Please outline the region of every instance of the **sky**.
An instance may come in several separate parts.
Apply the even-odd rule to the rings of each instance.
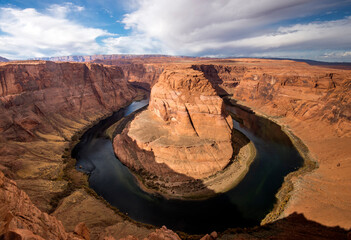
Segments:
[[[351,0],[127,0],[73,0],[69,1],[49,0],[0,0],[0,56],[13,60],[57,56],[107,54],[155,54],[212,57],[267,57],[309,59],[323,61],[351,62]]]

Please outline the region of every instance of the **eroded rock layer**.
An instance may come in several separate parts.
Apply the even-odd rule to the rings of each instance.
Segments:
[[[72,193],[60,203],[53,217],[45,213],[50,211],[53,198],[67,189],[68,181],[62,178],[65,160],[60,157],[74,133],[83,129],[97,119],[119,108],[135,96],[135,92],[124,79],[153,85],[162,67],[173,64],[165,58],[160,58],[157,63],[167,62],[153,74],[154,64],[140,60],[137,66],[131,66],[126,62],[109,62],[108,64],[125,64],[121,68],[84,64],[37,62],[20,62],[0,63],[0,169],[6,176],[16,179],[17,184],[0,173],[0,239],[69,239],[86,237],[87,230],[81,222],[85,222],[90,230],[90,239],[143,239],[149,235],[149,239],[156,239],[151,230],[127,221],[116,214],[101,201],[81,189]],[[312,220],[330,226],[339,226],[349,229],[351,224],[351,215],[350,194],[351,184],[350,171],[351,167],[350,106],[350,89],[351,74],[349,70],[326,68],[296,62],[260,59],[228,59],[224,60],[193,61],[193,68],[202,71],[215,87],[219,94],[231,93],[235,99],[257,111],[270,117],[302,139],[320,166],[311,173],[294,177],[292,191],[280,217],[284,218],[273,223],[252,229],[240,230],[241,234],[236,231],[219,234],[219,239],[241,238],[245,239],[280,238],[293,239],[297,236],[302,239],[348,239],[351,233],[339,228],[329,228],[311,221]],[[156,231],[160,238],[169,236],[162,231]],[[67,231],[75,231],[81,235],[73,235]],[[302,213],[297,215],[286,216],[294,212]]]
[[[189,179],[201,179],[212,175],[226,167],[232,157],[233,151],[231,143],[232,121],[231,117],[224,112],[223,100],[217,95],[215,90],[201,72],[188,68],[166,69],[162,74],[157,84],[152,88],[149,108],[137,116],[131,123],[129,128],[115,138],[114,143],[116,155],[128,166],[136,170],[143,169],[152,174],[163,177],[180,174]],[[139,157],[131,152],[140,153]],[[124,146],[129,142],[129,147]],[[134,147],[131,146],[135,141]]]
[[[339,225],[348,229],[351,225],[351,205],[349,199],[351,199],[351,157],[351,148],[347,147],[351,144],[351,100],[350,96],[351,84],[351,70],[346,70],[311,66],[305,63],[286,60],[242,59],[235,59],[219,64],[194,64],[192,68],[201,70],[208,78],[220,88],[228,93],[233,94],[232,98],[240,103],[249,107],[256,112],[270,118],[301,139],[308,149],[301,148],[303,154],[315,160],[318,167],[312,172],[292,179],[292,186],[294,190],[287,195],[285,201],[289,199],[288,203],[280,207],[280,217],[286,216],[296,211],[304,214],[309,219],[331,226]]]

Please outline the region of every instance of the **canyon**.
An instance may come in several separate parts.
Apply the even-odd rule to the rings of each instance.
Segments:
[[[226,112],[223,101],[217,94],[215,89],[202,72],[193,69],[189,67],[177,67],[164,70],[158,81],[152,88],[148,109],[139,114],[135,118],[125,129],[122,133],[115,136],[113,142],[115,152],[120,161],[137,173],[141,172],[140,176],[143,182],[150,186],[157,185],[158,192],[170,198],[188,197],[201,198],[230,189],[235,185],[239,177],[242,178],[249,165],[249,160],[254,158],[248,146],[242,146],[241,154],[233,154],[232,144],[240,145],[232,139],[233,124],[231,116]],[[220,184],[213,184],[224,178],[224,174],[228,179]],[[238,159],[238,155],[247,157]]]
[[[158,79],[166,76],[169,68],[177,68],[190,74],[196,72],[200,79],[205,78],[211,83],[211,91],[248,110],[264,116],[281,125],[299,148],[302,156],[314,163],[310,170],[299,174],[292,174],[286,178],[287,191],[284,186],[277,195],[278,203],[263,227],[219,233],[218,239],[228,239],[236,237],[255,239],[263,235],[269,238],[289,238],[295,234],[305,237],[346,239],[351,225],[351,177],[349,173],[351,168],[351,102],[350,98],[351,70],[326,68],[288,60],[248,59],[224,59],[220,60],[156,57],[146,60],[132,57],[126,60],[101,59],[96,63],[75,63],[40,61],[13,61],[0,64],[0,202],[0,236],[6,239],[31,237],[35,239],[80,239],[141,239],[145,238],[156,239],[179,239],[178,235],[165,228],[157,229],[137,223],[112,209],[105,201],[91,193],[87,185],[87,176],[74,169],[74,160],[68,155],[71,145],[85,129],[140,96],[142,91],[156,86],[158,99],[160,99],[165,86],[158,84]],[[157,112],[164,120],[184,114],[184,109],[178,113],[163,111],[161,101],[157,101],[148,109]],[[197,135],[189,123],[179,129]],[[193,126],[203,126],[195,120]],[[189,108],[190,116],[193,109]]]

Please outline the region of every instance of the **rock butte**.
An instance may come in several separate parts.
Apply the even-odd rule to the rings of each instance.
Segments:
[[[125,136],[117,135],[114,141],[115,151],[122,162],[137,169],[136,163],[140,163],[140,167],[153,174],[163,177],[172,176],[172,172],[181,174],[194,179],[201,179],[212,175],[227,166],[233,154],[233,150],[231,145],[232,119],[224,110],[223,100],[218,96],[209,81],[204,77],[203,73],[192,69],[178,69],[172,70],[168,69],[163,72],[157,84],[152,88],[149,108],[135,118],[130,125],[127,135],[137,144],[139,148],[152,153],[154,160],[149,158],[133,159],[131,152],[125,152],[126,147],[123,143]],[[163,165],[166,169],[160,169]]]
[[[277,204],[281,211],[269,221],[276,221],[254,229],[243,229],[241,233],[226,233],[217,235],[219,239],[255,239],[259,238],[309,239],[313,238],[346,239],[351,234],[342,228],[322,226],[339,226],[349,229],[351,225],[351,190],[351,147],[351,100],[350,96],[351,72],[349,66],[328,67],[312,66],[305,63],[283,60],[243,59],[201,59],[165,57],[116,59],[112,57],[96,61],[119,66],[104,66],[100,64],[70,63],[56,63],[40,61],[31,61],[0,63],[0,234],[0,238],[7,239],[59,239],[86,238],[87,230],[81,222],[85,223],[92,239],[155,239],[167,237],[177,239],[177,234],[163,228],[155,231],[133,223],[117,215],[100,200],[87,193],[82,186],[86,180],[72,169],[64,169],[66,162],[61,153],[68,147],[71,137],[97,120],[120,108],[132,100],[138,94],[133,86],[151,86],[156,83],[163,69],[175,65],[182,66],[192,64],[193,69],[202,71],[212,84],[233,95],[235,100],[272,119],[300,138],[310,150],[304,152],[316,160],[319,167],[312,172],[296,176],[290,180],[293,190],[288,193],[287,204]],[[53,204],[57,199],[61,200],[58,205]],[[127,81],[134,82],[132,86]],[[74,191],[68,191],[73,186]]]

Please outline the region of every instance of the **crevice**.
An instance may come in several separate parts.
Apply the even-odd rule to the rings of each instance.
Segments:
[[[189,119],[190,122],[193,129],[198,137],[199,137],[199,135],[196,130],[194,125],[190,114],[186,106],[187,105],[183,105],[185,106],[185,109],[188,115]]]

